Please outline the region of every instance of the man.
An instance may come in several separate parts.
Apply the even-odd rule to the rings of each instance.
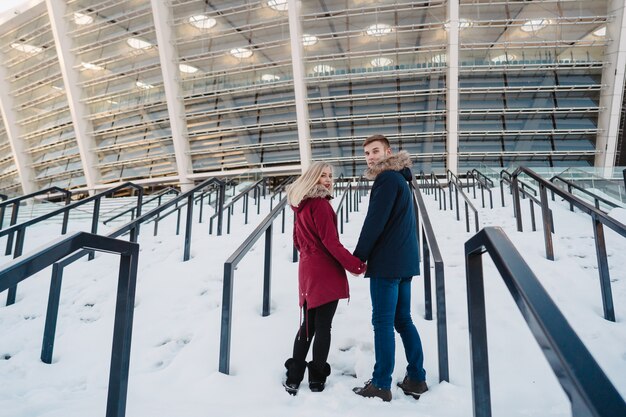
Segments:
[[[372,379],[363,386],[352,389],[356,394],[366,397],[377,397],[385,401],[392,400],[391,385],[395,359],[395,340],[394,327],[400,334],[408,363],[406,375],[403,381],[397,384],[406,395],[410,395],[417,399],[428,389],[426,382],[421,341],[410,315],[411,281],[413,276],[419,274],[419,253],[416,229],[416,223],[411,191],[407,183],[412,177],[410,156],[405,150],[393,155],[387,138],[381,135],[375,135],[366,139],[363,146],[368,168],[365,175],[368,179],[374,179],[368,210],[354,254],[368,265],[365,277],[370,277],[370,292],[372,304],[372,322],[374,329],[375,363]]]

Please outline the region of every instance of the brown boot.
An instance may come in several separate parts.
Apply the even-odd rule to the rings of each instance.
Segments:
[[[373,397],[379,398],[386,402],[391,401],[392,397],[391,391],[388,389],[384,389],[374,386],[371,380],[368,380],[363,387],[357,387],[353,388],[353,392],[354,392],[358,395],[368,398]]]
[[[415,381],[410,379],[407,374],[402,382],[398,382],[397,386],[401,388],[405,395],[409,395],[414,397],[415,399],[419,399],[420,395],[428,391],[428,387],[425,381]]]

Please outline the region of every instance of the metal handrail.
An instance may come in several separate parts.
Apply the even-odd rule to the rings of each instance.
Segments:
[[[479,187],[481,191],[481,196],[482,208],[485,208],[485,200],[484,191],[486,190],[489,194],[490,204],[490,208],[493,209],[493,197],[491,188],[494,187],[493,181],[489,178],[476,169],[470,170],[472,171],[467,171],[466,176],[467,185],[469,188],[469,179],[472,178],[473,198],[476,198],[476,182],[478,182]],[[491,185],[487,184],[490,183]]]
[[[7,235],[11,236],[14,232],[18,232],[15,244],[15,249],[13,253],[14,258],[21,256],[23,249],[27,227],[31,226],[59,214],[64,214],[64,216],[68,216],[69,211],[92,201],[94,202],[94,207],[92,219],[91,230],[91,234],[97,234],[99,210],[101,198],[114,193],[122,189],[129,187],[136,189],[138,191],[137,206],[137,213],[141,214],[141,205],[143,193],[143,188],[131,182],[127,182],[118,186],[87,198],[80,200],[48,213],[22,223],[14,225],[6,229],[0,231],[0,237]],[[7,300],[7,305],[12,305],[15,301],[17,287],[13,287],[9,289]],[[61,234],[65,234],[67,230],[67,222],[64,222],[62,229]],[[11,253],[10,240],[7,243],[7,255]],[[136,236],[139,232],[139,226],[136,230]]]
[[[609,216],[605,213],[579,198],[569,193],[543,178],[533,171],[524,167],[518,167],[512,175],[513,190],[518,190],[518,176],[523,173],[536,181],[539,186],[544,227],[544,237],[546,252],[546,257],[550,260],[554,260],[554,252],[551,233],[548,227],[549,223],[547,189],[550,190],[582,211],[590,215],[593,224],[594,236],[597,258],[604,314],[605,319],[615,322],[615,318],[610,279],[610,273],[608,265],[603,225],[608,227],[623,237],[626,237],[626,225]],[[513,191],[513,199],[517,213],[520,213],[519,193]],[[516,217],[518,231],[523,232],[522,215]]]
[[[439,198],[437,198],[437,193],[434,194],[436,202],[438,199],[439,201],[439,208],[441,211],[442,207],[442,201],[443,203],[443,211],[447,210],[447,204],[446,195],[445,197],[446,192],[444,188],[434,171],[432,171],[430,175],[430,177],[433,183],[437,188],[439,192]]]
[[[175,188],[171,187],[168,187],[158,192],[149,199],[142,202],[142,208],[153,201],[159,199],[159,206],[162,196],[174,192],[177,196],[181,192]],[[135,216],[136,206],[135,207],[131,207],[126,210],[103,221],[102,223],[106,224],[126,214],[131,213],[131,220],[133,220]]]
[[[48,311],[45,324],[44,339],[42,354],[42,358],[44,362],[50,363],[54,344],[54,337],[59,307],[59,301],[64,268],[91,252],[87,250],[82,250],[63,258],[54,263],[52,270]],[[124,235],[130,232],[130,241],[137,242],[137,231],[140,225],[148,222],[154,217],[158,219],[161,212],[168,209],[173,205],[177,205],[179,201],[185,200],[188,205],[196,192],[214,184],[220,185],[220,192],[218,198],[218,204],[223,204],[225,189],[225,184],[217,178],[211,178],[203,182],[192,189],[140,216],[110,233],[107,237],[116,238]],[[190,259],[191,233],[193,210],[193,203],[187,212],[184,246],[183,262]],[[222,219],[218,216],[218,234],[221,234]]]
[[[573,194],[571,189],[575,189],[593,198],[594,200],[594,206],[598,209],[600,209],[600,202],[605,204],[612,208],[622,207],[617,204],[595,194],[591,192],[577,184],[564,178],[559,175],[554,175],[549,181],[553,183],[558,180],[566,184],[568,189],[568,193]],[[570,211],[574,210],[573,204],[570,201]],[[552,193],[552,198],[554,202],[554,193]]]
[[[474,207],[469,198],[462,190],[462,185],[459,184],[459,178],[455,174],[448,170],[449,179],[450,201],[451,209],[452,207],[452,192],[451,185],[454,185],[455,190],[456,202],[456,207],[457,221],[460,221],[459,195],[459,191],[464,200],[465,211],[466,217],[466,231],[470,233],[469,211],[470,207],[474,213],[475,219],[475,228],[477,232],[479,228],[479,218],[477,209]]]
[[[574,416],[614,417],[626,415],[626,404],[618,392],[581,341],[518,251],[500,227],[487,227],[465,242],[466,274],[472,379],[474,417],[491,417],[491,407],[486,318],[485,295],[483,280],[482,254],[488,252],[517,305],[561,385],[570,400]]]
[[[517,181],[523,186],[517,190],[522,194],[523,198],[528,197],[531,217],[531,223],[532,231],[536,231],[536,225],[534,203],[541,207],[541,202],[536,196],[537,192],[534,188],[524,183],[520,180]],[[508,171],[504,170],[501,173],[500,186],[502,205],[504,208],[504,192],[503,183],[506,182],[509,186],[512,194],[513,191],[511,175]],[[554,234],[554,224],[553,213],[551,209],[549,209],[549,221],[550,231]],[[517,214],[515,210],[515,205],[513,205],[513,216],[517,218]],[[534,194],[533,196],[525,190],[530,189]],[[504,176],[508,174],[508,179]]]
[[[4,205],[0,205],[0,230],[2,229],[3,225],[4,216],[5,212],[5,207]],[[8,196],[0,193],[0,198],[2,201],[6,201],[8,198]]]
[[[56,186],[54,186],[39,191],[5,200],[0,203],[0,230],[2,230],[3,220],[6,206],[12,205],[11,216],[9,226],[14,226],[17,222],[19,210],[21,201],[38,196],[39,195],[48,194],[51,192],[57,192],[65,195],[65,205],[68,205],[71,201],[72,193],[69,191]],[[5,255],[11,254],[13,242],[14,234],[10,233],[7,239],[7,247]],[[66,230],[68,218],[68,214],[64,214],[63,223],[62,229]]]
[[[411,183],[413,195],[413,201],[416,218],[417,232],[419,237],[419,220],[421,217],[423,273],[425,300],[425,320],[432,320],[432,315],[430,258],[432,254],[435,271],[435,292],[437,308],[437,337],[438,349],[439,381],[449,381],[446,303],[445,294],[444,263],[430,219],[419,188],[416,180],[413,178]]]
[[[120,265],[118,279],[109,380],[106,413],[107,417],[125,417],[128,382],[132,329],[139,250],[137,243],[114,239],[85,232],[78,232],[70,236],[59,239],[36,252],[14,260],[4,266],[0,271],[0,292],[10,288],[16,287],[18,283],[32,276],[62,258],[83,248],[120,254]],[[49,313],[51,306],[50,299],[47,307]],[[45,363],[52,363],[41,357]]]
[[[339,228],[340,226],[339,232],[343,235],[344,223],[344,210],[345,212],[345,223],[349,223],[349,212],[353,211],[352,198],[352,183],[349,183],[347,188],[345,188],[344,192],[334,213],[340,218]],[[348,203],[344,205],[347,200]]]
[[[245,219],[246,225],[248,218],[248,210],[247,212],[248,204],[248,195],[252,190],[256,190],[258,186],[267,180],[264,178],[248,186],[238,194],[230,199],[229,203],[218,209],[209,219],[209,233],[212,234],[213,230],[213,221],[219,214],[221,217],[223,210],[228,210],[227,221],[227,234],[230,234],[230,221],[233,210],[234,204],[239,200],[245,197],[243,207],[245,214],[246,214]],[[257,202],[257,204],[260,204],[260,198]],[[255,195],[259,195],[258,191]]]
[[[263,297],[263,305],[262,316],[268,316],[270,312],[271,270],[271,255],[273,222],[280,212],[285,210],[287,199],[283,198],[272,210],[266,217],[227,260],[224,264],[224,272],[220,340],[219,372],[229,375],[230,361],[230,354],[232,315],[234,272],[238,264],[250,250],[263,233],[265,233],[265,251],[264,274]]]

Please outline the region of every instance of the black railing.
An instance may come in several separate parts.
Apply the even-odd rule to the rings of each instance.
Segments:
[[[626,404],[540,283],[537,278],[502,230],[496,227],[486,227],[465,243],[466,273],[472,380],[473,404],[474,417],[491,417],[491,402],[488,355],[484,285],[483,280],[482,254],[488,252],[539,345],[570,401],[573,416],[613,417],[626,415]]]
[[[595,194],[589,191],[583,187],[562,177],[558,175],[554,175],[549,181],[553,183],[559,181],[566,185],[568,193],[573,195],[573,191],[574,189],[590,197],[594,200],[594,205],[597,209],[601,209],[600,206],[600,202],[612,208],[622,207],[621,206],[613,202]],[[574,211],[574,205],[570,201],[570,211]],[[552,199],[554,202],[554,191],[552,194]]]
[[[154,195],[151,195],[149,199],[142,201],[142,210],[150,203],[158,199],[157,206],[161,204],[163,195],[173,193],[179,196],[180,192],[176,188],[169,187],[160,191]],[[131,214],[131,221],[136,217],[137,206],[135,205],[103,221],[102,223],[106,224],[123,216],[129,213]]]
[[[460,193],[464,200],[465,213],[466,221],[466,231],[470,233],[469,209],[473,210],[475,221],[475,228],[477,232],[479,228],[479,218],[477,209],[474,207],[469,198],[462,190],[462,184],[459,178],[455,174],[448,170],[447,175],[449,179],[448,186],[450,197],[450,203],[451,209],[453,205],[452,196],[452,186],[454,186],[454,190],[456,203],[456,211],[457,221],[460,221],[460,216],[459,195]]]
[[[10,223],[9,226],[14,226],[17,222],[20,205],[21,202],[27,199],[33,198],[40,195],[49,194],[53,192],[59,193],[65,195],[65,205],[70,204],[72,195],[70,191],[54,186],[39,191],[6,200],[0,203],[0,231],[2,228],[3,220],[6,206],[12,206]],[[13,242],[14,233],[10,233],[7,238],[7,247],[5,255],[11,254]],[[64,213],[62,229],[66,231],[68,219],[68,213]]]
[[[286,178],[286,179],[273,189],[273,192],[270,198],[270,212],[273,208],[274,200],[281,201],[288,185],[290,185],[298,177],[294,176],[290,176]]]
[[[60,259],[53,264],[47,314],[44,329],[44,340],[41,357],[43,362],[50,363],[52,356],[54,344],[54,338],[59,308],[59,303],[64,269],[72,263],[88,254],[90,250],[82,250]],[[216,184],[220,187],[220,195],[225,194],[225,184],[216,178],[210,178],[192,189],[140,216],[110,233],[107,237],[116,238],[130,233],[130,241],[136,242],[139,226],[154,218],[158,218],[161,212],[185,199],[187,205],[193,197],[194,193]],[[189,260],[191,247],[191,231],[193,211],[193,203],[192,208],[187,210],[186,229],[184,244],[183,262]],[[218,217],[218,230],[223,222]],[[219,201],[223,202],[223,198],[218,197]]]
[[[234,211],[234,204],[241,199],[243,199],[242,209],[245,215],[245,224],[247,224],[248,220],[249,193],[254,191],[256,205],[260,205],[260,192],[257,187],[265,187],[266,179],[261,179],[248,186],[238,194],[232,197],[230,201],[210,217],[209,222],[209,233],[213,234],[213,222],[215,218],[223,215],[223,211],[227,209],[227,234],[230,234],[231,217]]]
[[[25,240],[25,234],[28,227],[60,214],[67,216],[70,211],[78,207],[93,201],[94,205],[92,218],[91,231],[92,234],[97,234],[100,202],[101,198],[111,195],[120,190],[129,187],[138,190],[137,207],[137,213],[141,213],[141,205],[143,192],[143,188],[130,182],[127,182],[118,186],[82,200],[75,202],[31,220],[15,225],[0,231],[0,237],[13,234],[17,232],[15,247],[13,254],[14,258],[21,256]],[[12,305],[15,301],[17,287],[13,287],[9,289],[7,297],[7,305]],[[65,220],[62,229],[61,234],[65,234],[67,230],[67,223]],[[11,246],[7,245],[6,255],[11,254]],[[139,230],[138,225],[135,231],[138,236]],[[94,256],[90,253],[90,259]]]
[[[5,207],[4,205],[0,205],[0,230],[2,229],[3,225],[5,211]],[[0,200],[5,201],[8,199],[8,196],[4,194],[0,194]]]
[[[447,210],[447,206],[446,193],[445,189],[439,180],[435,172],[431,172],[430,177],[433,184],[437,189],[439,193],[435,192],[434,196],[436,201],[439,200],[439,209],[442,210],[442,202],[443,204],[443,211]]]
[[[121,259],[119,268],[112,348],[106,412],[106,417],[124,417],[126,408],[133,316],[139,249],[138,244],[83,232],[79,232],[52,243],[35,253],[12,261],[0,270],[0,292],[11,288],[57,261],[81,249],[87,249],[119,254]],[[48,315],[52,306],[48,303]]]
[[[234,279],[234,272],[238,264],[250,250],[263,233],[265,233],[265,254],[264,269],[263,302],[262,315],[267,317],[270,313],[271,273],[271,262],[273,221],[286,206],[286,198],[283,198],[231,256],[224,262],[224,270],[221,327],[220,340],[219,373],[229,374],[230,362],[231,327],[232,327],[232,311]]]
[[[532,231],[536,231],[536,222],[534,205],[536,204],[541,208],[541,202],[536,196],[537,192],[533,187],[523,182],[518,177],[518,185],[522,185],[516,189],[522,195],[523,200],[528,196]],[[509,185],[511,194],[513,193],[513,187],[511,174],[504,169],[501,173],[500,186],[502,205],[504,208],[504,181]],[[553,213],[551,209],[549,209],[549,223],[550,231],[554,234],[554,226]],[[517,218],[516,206],[517,205],[513,204],[513,216]],[[527,191],[528,189],[532,194]]]
[[[484,193],[486,190],[489,194],[490,208],[493,209],[493,201],[492,190],[490,189],[494,187],[493,181],[488,177],[476,169],[470,170],[472,171],[467,171],[466,176],[467,187],[469,188],[469,184],[470,178],[472,179],[473,197],[475,200],[476,196],[476,184],[477,182],[481,191],[481,196],[482,208],[485,208],[485,197]]]
[[[340,218],[339,225],[339,231],[342,235],[344,231],[344,217],[345,219],[345,223],[349,223],[349,212],[353,211],[353,207],[352,202],[353,202],[352,193],[352,183],[348,183],[348,186],[346,187],[337,207],[335,210],[336,215]]]
[[[554,260],[554,250],[549,226],[550,218],[548,212],[548,200],[547,189],[558,195],[581,211],[590,215],[592,220],[599,274],[604,314],[605,319],[615,322],[615,317],[609,271],[603,225],[608,227],[623,237],[626,237],[626,226],[593,206],[544,179],[533,171],[524,167],[518,167],[512,175],[513,190],[517,189],[518,176],[523,173],[534,180],[538,184],[540,193],[544,231],[544,236],[546,256],[549,260]],[[513,198],[517,213],[520,213],[519,193],[513,191]],[[516,217],[518,231],[523,231],[522,215]]]
[[[419,219],[421,219],[422,253],[423,265],[422,269],[423,273],[425,300],[425,320],[432,320],[431,277],[431,254],[433,259],[435,272],[435,295],[436,299],[438,356],[439,372],[439,381],[449,381],[447,329],[445,290],[444,264],[434,231],[431,223],[419,188],[415,178],[411,183],[413,195],[413,202],[416,216],[417,236],[420,237],[420,223]]]

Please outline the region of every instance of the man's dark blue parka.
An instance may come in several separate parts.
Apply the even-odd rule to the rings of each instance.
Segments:
[[[412,175],[410,170],[411,162],[409,154],[404,150],[383,159],[366,171],[366,178],[375,179],[371,191],[368,211],[363,226],[354,254],[363,261],[367,262],[366,277],[396,278],[409,277],[419,275],[419,252],[417,236],[416,223],[411,191],[406,181],[411,181]]]

